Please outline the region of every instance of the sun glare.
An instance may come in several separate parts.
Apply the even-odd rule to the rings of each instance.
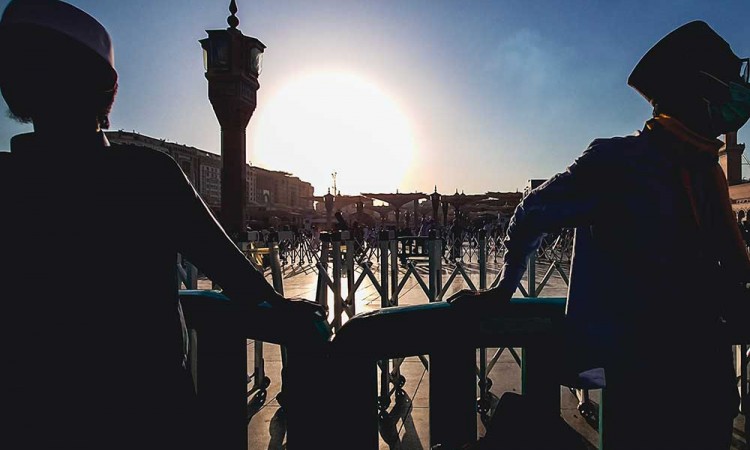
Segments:
[[[338,189],[345,194],[379,191],[394,191],[400,186],[411,164],[414,151],[414,140],[408,119],[391,98],[371,83],[353,74],[328,72],[321,72],[306,75],[291,80],[264,102],[264,107],[256,119],[251,158],[253,164],[270,169],[287,171],[313,184],[316,195],[325,194],[326,188],[332,185],[332,173],[336,172]]]

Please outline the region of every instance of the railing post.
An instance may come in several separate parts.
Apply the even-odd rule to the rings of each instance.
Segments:
[[[429,277],[428,281],[429,285],[429,302],[435,302],[440,294],[439,280],[439,273],[441,269],[441,242],[440,238],[437,234],[436,230],[430,230],[428,240],[429,273]]]
[[[345,243],[346,250],[344,263],[347,280],[347,297],[354,291],[355,281],[354,258],[356,244],[352,232],[346,231],[342,233],[342,239]],[[352,305],[355,305],[355,297],[352,295]]]
[[[178,259],[177,263],[179,267],[180,272],[178,280],[178,289],[180,289],[180,283],[184,284],[186,289],[191,290],[197,289],[198,269],[188,261],[180,254],[178,254]]]
[[[430,445],[442,444],[443,448],[454,449],[468,442],[473,442],[477,435],[475,372],[475,358],[476,353],[473,347],[464,348],[447,348],[430,354],[429,387],[430,393],[429,397]]]
[[[325,276],[322,274],[327,274],[329,256],[331,241],[331,237],[329,233],[325,232],[321,232],[319,237],[320,241],[320,267],[317,269],[320,271],[318,279],[318,291],[316,297],[318,304],[327,310],[328,310],[328,286],[325,280]]]
[[[398,241],[395,233],[392,233],[389,240],[390,263],[391,277],[391,291],[392,293],[391,306],[398,306],[398,278],[399,274],[398,253]]]
[[[281,268],[280,251],[278,241],[279,243],[279,235],[274,233],[269,235],[269,240],[268,244],[269,250],[269,261],[271,269],[272,281],[273,286],[276,291],[283,295],[284,291],[283,284],[283,276]]]
[[[209,299],[182,297],[181,302],[185,311],[188,325],[191,329],[191,343],[196,345],[191,350],[191,365],[197,369],[195,376],[196,389],[201,422],[212,448],[224,450],[246,450],[248,445],[247,432],[247,341],[237,314],[233,309],[228,299],[224,299],[225,304],[206,308],[200,303],[212,301]]]
[[[536,344],[522,347],[522,394],[527,397],[533,402],[541,418],[554,418],[560,416],[560,383],[554,375],[559,366],[556,352],[553,345],[544,345]]]
[[[340,328],[342,323],[341,318],[343,311],[343,302],[341,294],[342,263],[341,252],[341,246],[342,232],[338,231],[332,233],[331,245],[332,245],[333,272],[332,277],[333,284],[334,310],[334,316],[332,326],[337,332]]]
[[[390,306],[388,270],[389,260],[389,231],[381,231],[379,237],[380,261],[381,306],[384,308]]]
[[[487,288],[487,250],[486,252],[487,238],[485,230],[479,230],[478,238],[479,252],[478,258],[479,260],[479,289],[483,290]]]
[[[529,297],[537,297],[536,284],[536,252],[532,252],[530,256],[529,255],[527,274],[527,290]]]

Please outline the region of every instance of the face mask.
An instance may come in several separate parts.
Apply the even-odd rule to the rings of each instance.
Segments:
[[[750,118],[750,88],[733,82],[729,84],[730,100],[720,105],[710,105],[711,121],[715,131],[720,131],[722,134],[727,132],[736,131],[744,125]]]
[[[728,86],[730,97],[728,101],[719,105],[714,105],[710,101],[706,100],[709,111],[709,116],[713,130],[719,134],[736,131],[744,125],[750,118],[750,88],[742,85],[738,83],[730,82]]]

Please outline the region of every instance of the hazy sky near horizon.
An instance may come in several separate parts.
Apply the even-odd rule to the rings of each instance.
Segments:
[[[285,140],[266,138],[273,131],[299,136],[299,120],[285,122],[281,100],[299,80],[334,80],[342,73],[364,82],[380,113],[398,118],[378,123],[378,115],[368,116],[354,97],[347,114],[371,122],[377,131],[369,131],[377,145],[390,145],[389,136],[408,136],[400,141],[411,149],[398,170],[406,171],[406,177],[377,176],[376,171],[389,171],[389,164],[369,167],[366,162],[378,159],[377,147],[336,141],[342,149],[305,149],[316,161],[291,171],[314,184],[317,194],[324,194],[334,170],[342,194],[354,194],[365,191],[432,191],[434,184],[444,194],[459,189],[467,193],[522,190],[529,178],[547,178],[565,168],[594,138],[630,134],[641,128],[651,112],[649,104],[625,82],[640,57],[663,35],[690,20],[703,19],[728,41],[738,56],[750,57],[750,0],[573,0],[421,1],[238,0],[241,31],[267,44],[256,112],[248,128],[248,156],[251,162],[271,169],[288,170],[295,164],[284,164]],[[208,100],[199,41],[208,29],[226,28],[229,0],[70,0],[106,25],[114,41],[120,88],[111,119],[113,129],[129,130],[219,153],[221,132]],[[8,148],[11,135],[32,129],[2,116],[0,120],[0,151]],[[740,131],[740,143],[750,140],[749,124]],[[324,103],[310,106],[312,112],[325,107]],[[363,92],[355,82],[352,92]],[[9,0],[0,0],[2,10]]]

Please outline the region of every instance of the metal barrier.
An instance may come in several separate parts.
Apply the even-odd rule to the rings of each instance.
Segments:
[[[283,280],[281,268],[280,251],[278,243],[280,239],[279,234],[270,233],[264,248],[259,245],[248,245],[245,250],[246,254],[251,261],[255,263],[257,269],[265,274],[266,270],[262,264],[257,264],[258,258],[268,254],[269,269],[271,276],[271,282],[275,290],[283,296],[284,292]],[[248,383],[252,380],[253,386],[247,394],[250,399],[250,404],[252,409],[257,410],[264,404],[267,396],[267,390],[272,380],[266,375],[263,342],[256,339],[253,346],[254,356],[254,360],[253,372],[248,377]],[[286,352],[282,346],[282,363]]]
[[[378,416],[377,361],[426,354],[430,354],[430,442],[452,448],[476,439],[475,368],[475,348],[487,345],[521,346],[525,349],[522,389],[535,403],[540,414],[558,416],[560,411],[559,385],[555,373],[559,324],[564,314],[564,299],[531,300],[515,299],[511,304],[499,310],[488,319],[478,319],[482,315],[441,302],[420,305],[388,308],[359,315],[342,326],[325,355],[290,351],[290,381],[295,393],[309,392],[317,388],[323,391],[335,389],[343,393],[334,405],[296,400],[288,416],[288,448],[369,449],[378,448]],[[292,372],[292,367],[301,372],[305,367],[316,367],[316,374]],[[326,360],[326,374],[320,375],[320,360]],[[330,429],[333,422],[336,428],[335,432],[321,433],[322,429]],[[382,337],[381,330],[388,330],[387,336]]]
[[[409,236],[396,238],[394,232],[381,232],[379,243],[379,279],[372,270],[373,264],[369,261],[361,261],[355,268],[354,259],[346,249],[352,248],[353,240],[347,231],[321,235],[321,256],[318,265],[319,278],[316,300],[327,309],[329,290],[333,295],[333,312],[331,323],[334,330],[339,331],[343,323],[343,313],[349,319],[355,315],[355,297],[365,278],[369,279],[372,285],[381,298],[381,309],[398,305],[400,295],[410,279],[414,280],[425,295],[428,302],[441,301],[457,279],[461,279],[472,290],[476,291],[477,287],[469,275],[469,269],[459,257],[448,267],[447,280],[443,283],[444,259],[443,240],[434,229],[428,238]],[[522,356],[512,347],[499,347],[489,359],[486,348],[479,348],[479,364],[476,370],[479,390],[476,407],[484,419],[488,418],[492,380],[487,376],[505,351],[510,353],[518,365],[522,368]],[[383,415],[391,402],[391,395],[401,395],[406,380],[400,373],[401,358],[390,361],[381,361],[380,410]],[[559,274],[567,286],[568,278],[563,270],[562,261],[552,260],[540,284],[536,282],[536,255],[532,255],[529,260],[525,287],[522,283],[518,288],[525,297],[538,297],[555,272]],[[479,276],[479,289],[486,289],[488,284],[488,256],[491,246],[485,232],[481,229],[474,237]],[[577,392],[582,413],[591,411],[593,407],[587,391]],[[417,265],[424,262],[426,257],[428,265],[426,281]],[[346,274],[347,294],[343,295],[342,274]],[[425,369],[429,367],[427,359],[421,358]],[[562,233],[555,241],[558,246],[562,241]],[[494,278],[493,287],[499,281],[500,273]],[[333,266],[329,275],[329,260]]]
[[[260,272],[271,277],[271,283],[276,291],[284,295],[283,277],[278,242],[280,234],[272,233],[265,235],[258,232],[249,232],[249,242],[240,243],[239,247]],[[259,340],[254,340],[253,357],[253,369],[251,373],[246,375],[246,385],[252,383],[251,387],[246,392],[246,397],[250,399],[248,403],[251,411],[256,411],[265,404],[267,397],[267,390],[271,383],[271,379],[266,375],[263,342]],[[178,254],[177,270],[178,274],[178,289],[197,290],[198,269]],[[196,344],[197,337],[194,330],[188,333],[192,344]],[[281,350],[282,356],[282,367],[286,357],[286,349],[282,346]],[[264,261],[267,257],[268,268],[264,267]],[[219,286],[213,285],[214,290]],[[289,237],[282,234],[282,238]],[[195,365],[195,359],[191,362]]]
[[[393,231],[382,231],[379,236],[379,279],[372,270],[373,264],[368,261],[360,261],[356,267],[354,255],[355,243],[349,231],[329,233],[321,233],[321,256],[318,265],[318,283],[316,301],[325,308],[329,308],[328,294],[330,290],[333,295],[333,310],[330,322],[333,330],[337,331],[342,328],[344,313],[350,320],[356,313],[355,308],[356,292],[367,278],[381,298],[380,308],[387,308],[398,305],[398,296],[405,283],[406,277],[399,283],[399,269],[397,255],[397,241]],[[404,359],[398,358],[393,360],[387,359],[378,362],[381,371],[379,387],[379,408],[382,415],[390,405],[392,395],[402,396],[406,380],[399,370]],[[341,279],[346,272],[347,288],[346,298],[343,294]],[[329,275],[328,266],[330,260],[333,269]],[[423,364],[427,367],[427,360],[422,358]],[[415,276],[421,281],[418,275],[415,271]]]
[[[413,306],[388,308],[357,316],[343,325],[332,342],[317,349],[291,349],[289,359],[290,380],[287,422],[289,448],[375,448],[378,444],[378,393],[376,373],[377,361],[424,354],[430,354],[430,416],[431,444],[441,443],[449,447],[476,439],[475,402],[475,348],[500,346],[523,348],[522,391],[533,398],[540,415],[559,415],[559,326],[564,315],[565,299],[527,299],[515,298],[509,306],[479,313],[460,309],[443,302]],[[276,341],[287,319],[266,310],[249,311],[239,309],[221,294],[211,291],[182,291],[181,298],[188,324],[198,337],[191,354],[199,400],[213,448],[242,449],[247,448],[246,355],[246,338]],[[605,448],[605,401],[600,404],[600,450]],[[744,364],[744,385],[746,390],[748,353],[745,349],[739,357],[740,367]],[[747,348],[749,336],[734,336],[733,341]],[[324,397],[335,390],[343,394],[333,403]],[[746,397],[741,410],[747,414]]]

